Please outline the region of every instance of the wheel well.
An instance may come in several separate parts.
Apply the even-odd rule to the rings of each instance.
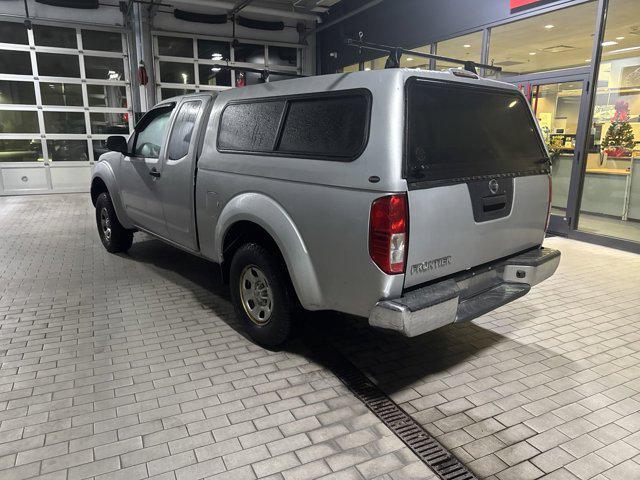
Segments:
[[[250,242],[254,242],[259,244],[273,253],[280,259],[284,268],[288,272],[283,256],[277,244],[271,235],[263,228],[257,224],[249,221],[240,221],[233,224],[227,231],[224,237],[223,246],[223,252],[222,273],[224,281],[228,282],[231,261],[236,251],[244,244]]]
[[[90,193],[92,202],[95,207],[96,202],[99,195],[104,192],[108,192],[108,188],[102,179],[97,176],[92,182]]]

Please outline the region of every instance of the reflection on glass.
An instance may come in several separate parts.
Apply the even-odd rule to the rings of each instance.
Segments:
[[[0,140],[0,162],[26,162],[43,161],[42,149],[40,140]]]
[[[79,57],[75,55],[58,54],[50,53],[44,53],[38,52],[36,55],[39,75],[44,76],[69,77],[80,78]]]
[[[34,84],[31,82],[0,80],[0,104],[15,104],[34,105],[35,103]]]
[[[9,43],[27,45],[28,41],[27,30],[23,22],[8,22],[2,21],[0,24],[0,43]]]
[[[211,66],[213,65],[201,64],[199,66],[199,79],[200,85],[225,86],[231,86],[231,71],[228,69],[222,69]]]
[[[49,134],[67,133],[74,134],[82,134],[86,133],[84,113],[80,112],[44,112],[45,131]]]
[[[87,140],[47,140],[47,144],[49,159],[54,162],[61,161],[88,161],[88,155]]]
[[[29,52],[16,51],[0,50],[0,73],[9,74],[28,75],[32,75],[31,61]]]
[[[81,84],[49,83],[43,83],[40,84],[41,97],[43,105],[54,105],[77,106],[83,106],[82,91]]]
[[[72,28],[48,26],[49,25],[34,25],[33,28],[35,46],[46,46],[68,48],[77,49],[77,44],[76,31]]]
[[[482,32],[476,32],[437,43],[437,55],[466,61],[481,62],[482,38]],[[451,68],[462,68],[461,64],[445,62],[436,62],[436,70],[445,70]]]
[[[297,67],[297,49],[288,47],[276,46],[268,46],[269,56],[269,66],[282,66]]]
[[[122,52],[123,50],[121,33],[115,32],[86,30],[82,29],[82,34],[83,50],[90,50],[105,51],[116,52]]]
[[[2,111],[0,115],[0,134],[15,133],[38,133],[39,131],[37,112],[33,111]]]
[[[190,38],[172,37],[158,36],[158,46],[159,54],[165,56],[172,56],[193,58],[193,40]]]
[[[598,75],[596,98],[589,139],[589,147],[581,201],[581,209],[578,228],[584,231],[636,241],[640,240],[640,38],[637,34],[637,20],[640,16],[640,3],[636,0],[610,0],[604,38],[601,63]]]
[[[196,92],[195,91],[195,89],[179,89],[165,88],[161,88],[161,96],[163,100],[169,98],[173,97],[187,94]]]
[[[160,71],[160,78],[161,82],[166,83],[195,84],[194,75],[194,65],[191,63],[167,62],[162,61],[159,63]]]
[[[265,63],[265,50],[263,45],[249,44],[239,44],[234,50],[234,58],[236,62],[243,62],[263,64]]]
[[[94,161],[98,161],[101,155],[105,153],[110,152],[109,151],[106,146],[106,140],[93,140],[92,145],[93,149]]]
[[[127,108],[126,88],[124,86],[104,85],[87,85],[87,89],[89,106],[120,108]]]
[[[85,68],[85,73],[87,78],[106,80],[121,81],[125,80],[123,59],[119,58],[87,56],[84,56]]]
[[[217,61],[230,61],[230,50],[229,43],[209,40],[197,39],[198,53],[198,58],[203,59]]]
[[[92,134],[129,134],[128,113],[124,113],[91,113],[90,118],[91,130]]]
[[[533,85],[532,90],[532,108],[537,119],[550,155],[553,167],[552,172],[553,185],[552,206],[552,213],[563,215],[566,208],[572,167],[573,163],[581,97],[583,87],[582,82],[565,82],[543,85]]]
[[[596,2],[586,3],[493,28],[490,35],[489,62],[503,68],[502,76],[588,65],[592,54],[593,36],[584,32],[593,32],[597,7]]]

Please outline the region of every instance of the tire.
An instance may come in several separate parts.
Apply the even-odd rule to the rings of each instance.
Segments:
[[[118,220],[111,198],[107,192],[103,192],[98,197],[96,201],[96,221],[100,238],[105,249],[111,253],[127,252],[132,245],[133,239],[133,231],[124,228]]]
[[[235,312],[243,327],[255,342],[266,347],[277,347],[285,343],[291,335],[296,302],[295,295],[291,289],[288,274],[280,259],[269,250],[256,243],[247,243],[238,249],[232,259],[230,269],[230,293]]]

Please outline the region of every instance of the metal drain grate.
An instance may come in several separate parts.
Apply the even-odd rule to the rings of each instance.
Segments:
[[[436,440],[419,424],[372,382],[353,364],[334,348],[325,344],[321,346],[316,344],[316,353],[321,357],[323,362],[348,388],[357,397],[427,465],[443,480],[477,480],[476,476],[472,473],[450,452]]]

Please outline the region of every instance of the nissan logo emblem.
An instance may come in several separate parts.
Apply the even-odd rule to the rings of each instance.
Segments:
[[[488,184],[489,189],[492,194],[496,194],[497,193],[499,189],[499,185],[496,179],[491,179]]]

